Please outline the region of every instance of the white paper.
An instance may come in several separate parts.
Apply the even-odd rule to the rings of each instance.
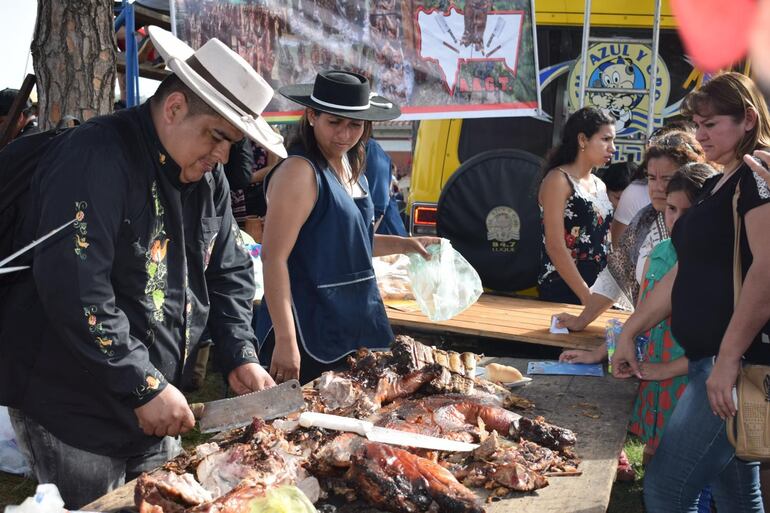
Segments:
[[[568,334],[569,330],[566,328],[557,326],[558,321],[557,316],[553,315],[551,320],[550,333],[557,334]]]

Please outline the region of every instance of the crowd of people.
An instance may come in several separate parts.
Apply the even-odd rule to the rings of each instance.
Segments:
[[[626,217],[611,250],[606,221],[612,216],[611,202],[604,188],[589,172],[612,150],[613,128],[594,107],[578,110],[567,122],[562,143],[552,152],[539,193],[545,235],[540,285],[541,299],[582,304],[581,315],[560,314],[559,325],[580,331],[605,310],[618,303],[634,309],[620,335],[612,361],[613,374],[619,378],[638,377],[642,382],[629,429],[645,442],[645,505],[648,511],[693,511],[712,494],[718,511],[763,511],[759,463],[738,459],[725,431],[725,420],[737,413],[733,393],[741,365],[770,363],[770,347],[761,340],[770,319],[770,197],[769,175],[760,163],[770,163],[770,114],[761,92],[749,77],[736,73],[724,73],[686,97],[682,112],[692,123],[669,127],[651,139],[640,168],[646,176],[650,204],[635,200],[639,211]],[[565,350],[560,359],[571,362],[597,362],[607,359],[606,347],[590,351]],[[641,363],[638,358],[637,337],[644,334],[648,341]],[[739,295],[733,281],[736,266],[744,281]],[[625,190],[617,203],[624,205]]]
[[[39,482],[56,482],[69,509],[78,508],[180,452],[178,435],[194,427],[194,416],[178,387],[198,348],[212,340],[217,363],[231,390],[240,395],[292,379],[311,381],[361,347],[388,347],[393,337],[372,269],[372,256],[400,253],[428,254],[426,247],[439,239],[406,236],[394,205],[392,161],[371,137],[372,122],[396,119],[401,110],[393,98],[376,95],[365,75],[345,70],[321,71],[311,83],[286,84],[277,92],[303,110],[295,137],[287,143],[259,116],[274,94],[257,65],[214,38],[194,50],[163,29],[148,30],[156,49],[173,72],[146,104],[90,120],[55,139],[42,156],[25,201],[27,206],[16,245],[20,247],[71,218],[73,227],[34,249],[34,266],[5,287],[0,320],[0,403],[9,407],[14,430]],[[645,502],[649,512],[690,511],[712,494],[718,511],[763,511],[759,464],[738,459],[725,434],[725,419],[736,414],[732,393],[741,364],[770,362],[770,347],[760,339],[770,316],[770,178],[770,114],[758,87],[747,76],[725,72],[686,97],[681,112],[690,121],[665,127],[651,138],[641,165],[608,165],[614,153],[615,120],[597,108],[585,107],[569,116],[559,145],[547,157],[538,194],[543,226],[542,264],[538,284],[540,300],[584,305],[580,316],[558,315],[558,324],[578,332],[613,305],[634,310],[624,327],[611,363],[615,377],[642,379],[629,430],[645,441]],[[252,326],[254,286],[251,256],[244,250],[239,229],[252,216],[265,219],[260,225],[265,294]],[[564,351],[561,360],[588,363],[607,359],[606,348],[589,351]],[[636,338],[644,333],[649,340],[642,361],[637,358]],[[732,294],[735,265],[744,278],[741,294]],[[34,128],[26,110],[16,122],[20,132]],[[740,261],[734,262],[733,240],[740,248]],[[392,30],[386,18],[377,30]]]

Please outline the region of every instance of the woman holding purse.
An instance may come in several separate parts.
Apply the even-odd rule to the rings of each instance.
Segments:
[[[726,437],[725,420],[736,413],[732,390],[743,362],[770,364],[770,345],[762,342],[760,332],[770,317],[770,189],[764,179],[743,162],[743,156],[770,145],[770,115],[760,91],[748,77],[735,73],[725,73],[716,77],[686,98],[682,110],[691,116],[697,127],[696,137],[704,149],[707,159],[723,166],[724,173],[707,181],[701,198],[678,222],[671,236],[678,256],[678,264],[661,281],[626,323],[613,359],[613,373],[620,378],[640,374],[634,347],[634,337],[671,315],[671,328],[689,360],[688,385],[673,413],[645,478],[645,504],[649,512],[695,512],[699,491],[710,483],[719,512],[763,512],[759,481],[759,463],[739,460]],[[733,307],[733,242],[739,236],[743,285],[737,304]],[[736,234],[733,211],[739,215],[743,228]]]

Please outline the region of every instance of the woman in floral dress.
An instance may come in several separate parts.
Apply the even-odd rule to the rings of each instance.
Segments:
[[[544,168],[545,172],[538,195],[544,232],[541,267],[538,281],[540,298],[547,301],[577,304],[585,304],[591,294],[590,287],[606,264],[609,245],[609,230],[613,210],[603,182],[592,173],[593,168],[608,164],[614,152],[615,127],[613,118],[596,108],[586,107],[573,113],[566,123],[561,143],[551,151]]]

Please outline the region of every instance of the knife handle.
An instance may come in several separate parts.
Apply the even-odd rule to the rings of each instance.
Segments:
[[[197,421],[201,419],[205,409],[205,405],[202,403],[192,403],[188,405],[192,412],[194,417]]]
[[[314,412],[304,412],[300,414],[299,423],[302,427],[317,427],[339,431],[352,432],[356,433],[362,436],[367,436],[367,433],[372,429],[373,424],[367,421],[351,418]]]

